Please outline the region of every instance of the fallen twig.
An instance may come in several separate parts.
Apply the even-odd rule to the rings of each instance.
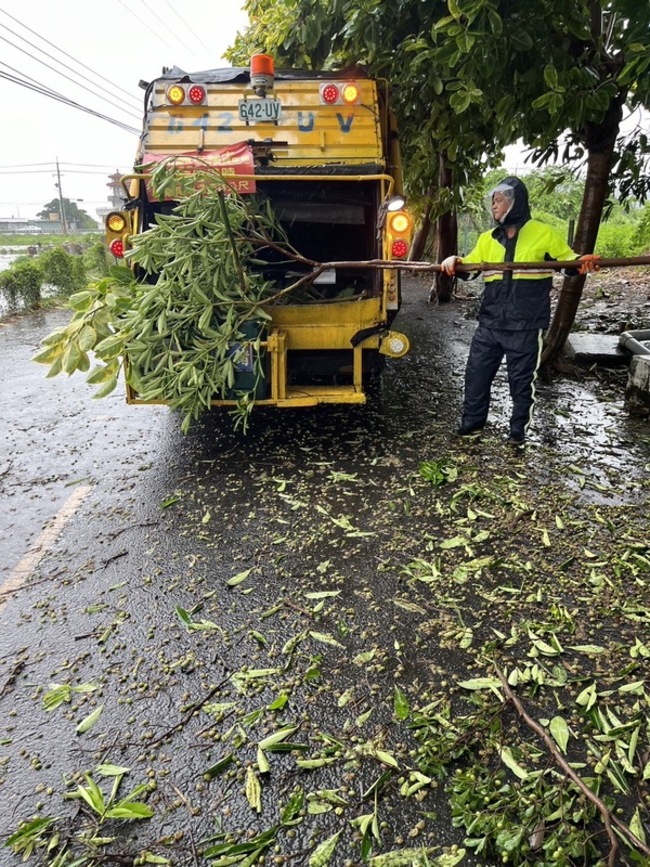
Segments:
[[[157,746],[176,731],[184,727],[189,721],[197,710],[204,706],[216,693],[220,691],[225,684],[230,680],[231,674],[228,674],[223,680],[210,689],[206,695],[201,699],[193,704],[179,722],[166,732],[148,744],[148,747],[152,747]]]
[[[650,856],[650,848],[633,833],[629,827],[615,817],[606,805],[584,782],[575,772],[561,754],[549,733],[527,713],[522,703],[509,685],[503,672],[495,665],[496,672],[501,682],[506,697],[513,705],[526,724],[542,739],[555,762],[561,768],[564,773],[597,808],[602,818],[610,843],[610,851],[608,861],[609,867],[615,867],[618,845],[612,825],[627,839],[628,843],[646,856]]]
[[[120,558],[129,554],[129,550],[123,550],[108,558],[101,563],[97,568],[99,569],[103,569],[107,568],[109,564]]]
[[[25,655],[17,659],[4,682],[0,688],[0,698],[4,694],[5,690],[13,684],[17,676],[25,666],[29,656]]]
[[[290,599],[285,596],[282,600],[283,604],[309,617],[313,617],[313,612],[310,611],[294,602]]]

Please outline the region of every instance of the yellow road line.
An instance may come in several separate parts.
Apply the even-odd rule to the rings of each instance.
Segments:
[[[35,544],[19,562],[13,570],[8,578],[0,587],[0,610],[11,594],[22,587],[63,530],[69,520],[77,510],[83,500],[91,490],[91,486],[87,485],[77,487],[55,516],[46,525]]]

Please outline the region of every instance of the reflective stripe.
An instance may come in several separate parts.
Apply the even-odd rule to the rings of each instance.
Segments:
[[[551,277],[554,272],[540,269],[533,269],[525,271],[512,271],[513,279],[520,280],[545,280]],[[485,271],[484,274],[484,279],[489,282],[502,279],[505,272],[499,271]]]
[[[531,398],[532,398],[528,414],[528,419],[524,427],[524,432],[527,433],[532,421],[533,414],[536,401],[536,389],[535,384],[538,376],[538,372],[541,360],[543,347],[543,329],[538,329],[538,353],[535,368],[531,382]]]

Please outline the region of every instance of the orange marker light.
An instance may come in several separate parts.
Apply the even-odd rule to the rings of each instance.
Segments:
[[[262,54],[256,54],[251,56],[250,69],[250,82],[251,86],[259,96],[266,97],[266,91],[273,88],[274,80],[274,63],[273,59],[270,55]]]
[[[117,233],[122,232],[126,226],[126,221],[124,217],[121,213],[114,212],[107,214],[106,221],[106,225],[109,231]]]
[[[349,83],[344,85],[341,91],[341,96],[344,103],[350,105],[357,103],[360,97],[360,91],[357,85],[353,83]]]
[[[174,84],[168,88],[166,93],[168,101],[173,105],[179,105],[184,102],[185,98],[185,92],[183,88],[178,84]]]
[[[389,215],[389,226],[391,231],[398,234],[404,234],[410,230],[412,222],[410,216],[404,212],[398,212]]]

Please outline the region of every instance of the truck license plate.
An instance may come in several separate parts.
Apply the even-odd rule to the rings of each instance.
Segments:
[[[281,116],[281,104],[279,100],[268,98],[257,98],[248,100],[243,99],[238,101],[239,113],[240,119],[248,123],[263,122],[275,122],[279,120]]]

